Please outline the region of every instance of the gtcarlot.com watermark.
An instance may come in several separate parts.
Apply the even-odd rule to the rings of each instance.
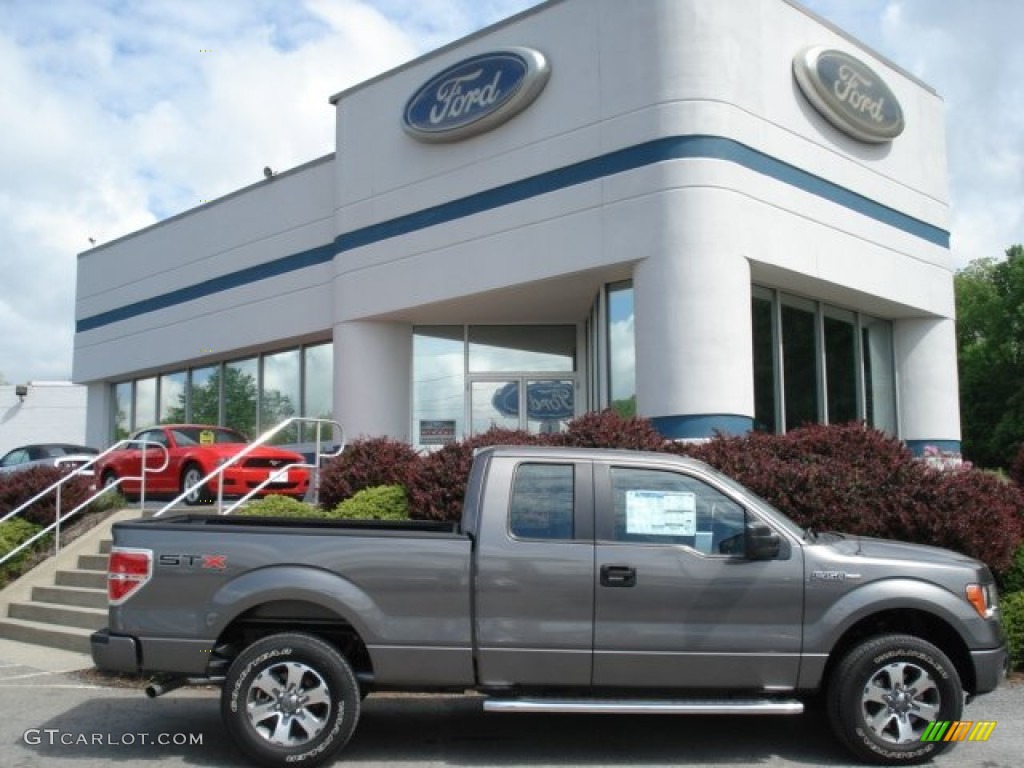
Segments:
[[[73,746],[203,746],[203,734],[199,733],[125,733],[121,734],[107,733],[78,733],[53,729],[27,729],[23,735],[23,740],[27,745]]]

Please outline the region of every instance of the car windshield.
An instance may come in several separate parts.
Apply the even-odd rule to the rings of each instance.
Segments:
[[[181,427],[171,430],[178,446],[208,445],[215,444],[231,444],[248,443],[247,439],[240,433],[226,428],[204,427]]]

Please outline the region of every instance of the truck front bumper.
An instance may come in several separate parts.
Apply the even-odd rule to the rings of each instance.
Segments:
[[[105,628],[92,634],[90,638],[91,648],[91,653],[95,666],[100,670],[113,672],[136,673],[140,671],[138,643],[134,637],[124,635],[112,634]]]
[[[1006,679],[1009,668],[1009,656],[1007,646],[1004,644],[995,649],[970,651],[975,673],[976,686],[973,694],[983,694],[994,690]]]

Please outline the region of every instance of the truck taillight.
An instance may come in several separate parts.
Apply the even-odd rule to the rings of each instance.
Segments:
[[[152,550],[136,549],[113,547],[109,557],[107,587],[109,604],[116,605],[122,603],[126,600],[147,582],[152,574]]]

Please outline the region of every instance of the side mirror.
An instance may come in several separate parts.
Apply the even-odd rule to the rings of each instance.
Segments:
[[[746,548],[745,553],[748,560],[769,560],[778,557],[781,545],[780,537],[766,524],[759,522],[748,522],[745,527]]]

